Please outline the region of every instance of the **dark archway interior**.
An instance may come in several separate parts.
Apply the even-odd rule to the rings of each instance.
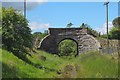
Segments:
[[[66,39],[67,38],[63,39],[58,43],[58,47],[59,55],[64,56],[74,56],[78,55],[78,45],[77,41],[76,41],[73,39],[68,38]]]

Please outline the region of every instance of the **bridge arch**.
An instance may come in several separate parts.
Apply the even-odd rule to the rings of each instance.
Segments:
[[[59,48],[59,44],[63,41],[66,40],[70,40],[76,43],[76,45],[77,49],[75,50],[77,50],[75,56],[79,54],[78,48],[78,44],[77,40],[76,40],[72,38],[64,38],[62,39],[57,42]]]
[[[49,28],[49,35],[44,38],[41,42],[39,48],[40,49],[47,52],[51,53],[55,53],[56,55],[58,52],[58,46],[60,42],[66,39],[69,39],[74,41],[78,44],[77,45],[78,54],[85,52],[89,50],[98,50],[100,46],[100,44],[97,39],[96,39],[91,35],[87,32],[87,29],[81,28]]]

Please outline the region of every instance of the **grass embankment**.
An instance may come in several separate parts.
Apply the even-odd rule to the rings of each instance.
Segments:
[[[71,77],[78,78],[83,77],[81,78],[90,77],[117,77],[118,75],[118,59],[117,61],[116,57],[112,57],[111,55],[101,55],[100,53],[96,52],[90,52],[85,54],[81,54],[81,55],[71,59],[63,57],[59,57],[56,55],[49,54],[45,52],[36,50],[36,53],[34,53],[33,52],[32,57],[28,57],[28,59],[38,66],[39,67],[33,67],[35,66],[30,65],[19,59],[11,53],[5,50],[2,50],[2,67],[3,72],[2,74],[4,78],[15,78],[13,77],[22,78],[60,78]],[[40,65],[43,68],[39,68]]]

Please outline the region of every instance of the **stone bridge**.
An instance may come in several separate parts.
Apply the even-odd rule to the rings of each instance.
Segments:
[[[79,28],[49,28],[49,35],[46,36],[40,43],[39,49],[40,49],[47,52],[52,53],[58,54],[56,53],[60,52],[58,50],[58,46],[60,42],[66,39],[69,39],[74,41],[75,43],[76,41],[77,47],[77,55],[84,52],[91,50],[99,50],[100,44],[97,39],[96,39],[91,35],[88,33],[87,29]]]

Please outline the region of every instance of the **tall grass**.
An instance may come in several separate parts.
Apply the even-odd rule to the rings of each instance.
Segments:
[[[15,56],[11,53],[7,52],[9,51],[3,50],[2,53],[2,74],[3,78],[17,78],[15,77],[20,78],[46,78],[44,77],[49,78],[50,78],[54,76],[54,73],[52,72],[50,72],[46,74],[45,70],[41,69],[38,69],[35,67],[26,63]]]
[[[80,56],[69,58],[71,57],[66,58],[60,57],[56,55],[50,54],[42,51],[34,50],[37,52],[32,54],[32,57],[29,57],[28,55],[28,59],[33,63],[37,65],[38,67],[35,67],[26,63],[15,56],[11,53],[5,50],[3,50],[2,53],[2,61],[1,60],[0,62],[2,62],[3,68],[2,70],[3,72],[2,74],[4,78],[15,78],[13,77],[22,78],[56,78],[62,78],[66,77],[71,78],[69,77],[80,78],[105,78],[110,77],[108,78],[113,78],[118,76],[118,59],[114,58],[110,55],[102,55],[101,53],[94,51],[79,55]],[[38,66],[42,66],[42,68],[38,68],[40,67]]]
[[[100,77],[111,78],[118,77],[118,61],[114,59],[113,60],[111,55],[102,55],[99,53],[95,54],[95,53],[91,56],[93,57],[90,57],[87,59],[82,60],[81,63],[83,66],[85,70],[86,68],[86,76],[89,77]]]

